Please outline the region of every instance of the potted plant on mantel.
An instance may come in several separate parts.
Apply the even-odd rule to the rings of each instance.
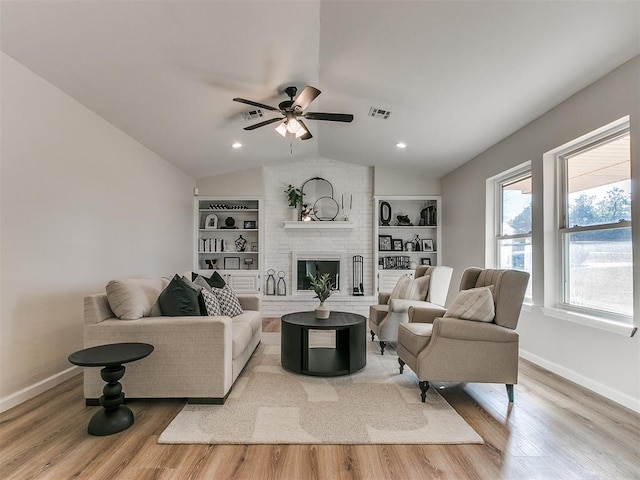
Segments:
[[[285,192],[287,194],[288,204],[291,209],[291,220],[295,221],[299,220],[298,215],[298,206],[301,202],[304,194],[301,191],[301,190],[290,184]]]
[[[332,290],[333,286],[331,282],[329,273],[325,273],[315,277],[313,274],[307,275],[312,289],[316,294],[316,298],[320,299],[320,305],[315,310],[316,319],[328,319],[331,311],[325,307],[324,302],[326,300],[330,297],[333,292]]]

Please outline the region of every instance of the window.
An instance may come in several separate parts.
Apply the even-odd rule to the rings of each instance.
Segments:
[[[524,270],[532,274],[532,186],[531,167],[529,162],[489,180],[488,190],[492,192],[493,199],[489,199],[490,211],[486,218],[493,217],[494,221],[490,242],[492,251],[487,254],[487,264],[495,268]],[[532,283],[531,278],[525,296],[525,303],[532,303]]]
[[[559,252],[559,307],[610,318],[630,320],[633,314],[633,303],[631,219],[630,144],[629,125],[628,121],[588,137],[556,154],[558,185],[558,207],[557,244]]]

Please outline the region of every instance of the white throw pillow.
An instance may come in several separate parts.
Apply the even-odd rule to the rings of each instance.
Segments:
[[[138,319],[144,317],[150,316],[153,306],[156,302],[161,292],[166,288],[169,283],[168,279],[162,278],[156,279],[134,279],[114,280],[109,282],[105,287],[108,301],[111,309],[118,318],[128,320]]]
[[[413,279],[406,275],[400,277],[389,298],[389,300],[394,299],[403,299],[425,301],[428,293],[430,278],[430,274]]]
[[[495,317],[495,310],[493,296],[493,286],[468,289],[460,291],[444,315],[444,317],[451,317],[488,323],[493,321]]]
[[[228,284],[221,288],[212,287],[213,294],[215,295],[220,305],[222,315],[233,317],[244,313],[236,296],[231,288]]]

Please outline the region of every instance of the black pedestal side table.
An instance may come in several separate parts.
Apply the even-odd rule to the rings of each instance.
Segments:
[[[125,368],[123,364],[131,362],[147,357],[155,349],[152,345],[144,343],[116,343],[87,348],[71,354],[67,359],[73,364],[85,367],[97,367],[102,366],[101,377],[106,383],[99,401],[103,408],[95,413],[88,425],[88,434],[96,436],[105,436],[120,432],[130,427],[134,422],[134,417],[132,411],[122,404],[124,400],[124,394],[119,380],[124,376]]]

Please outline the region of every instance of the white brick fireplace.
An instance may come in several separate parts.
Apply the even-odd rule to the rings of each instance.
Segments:
[[[311,310],[317,306],[318,300],[313,298],[313,292],[295,292],[296,259],[301,255],[306,257],[316,253],[319,257],[333,256],[341,259],[341,291],[334,293],[325,304],[332,310],[351,311],[367,315],[369,305],[375,301],[373,290],[373,243],[372,239],[373,177],[373,168],[320,158],[271,167],[264,167],[265,226],[263,292],[265,285],[267,270],[272,269],[277,273],[281,271],[286,272],[287,296],[263,296],[262,304],[263,316],[276,316],[296,311]],[[284,222],[290,220],[290,212],[284,192],[290,183],[299,189],[305,181],[314,177],[321,177],[332,183],[336,202],[342,204],[342,196],[353,199],[349,220],[353,224],[346,228],[324,228],[321,224],[327,222],[317,222],[317,228],[285,229]],[[364,259],[364,297],[352,297],[352,279],[353,259],[354,255],[362,255]],[[340,211],[334,223],[342,220],[344,212]]]

